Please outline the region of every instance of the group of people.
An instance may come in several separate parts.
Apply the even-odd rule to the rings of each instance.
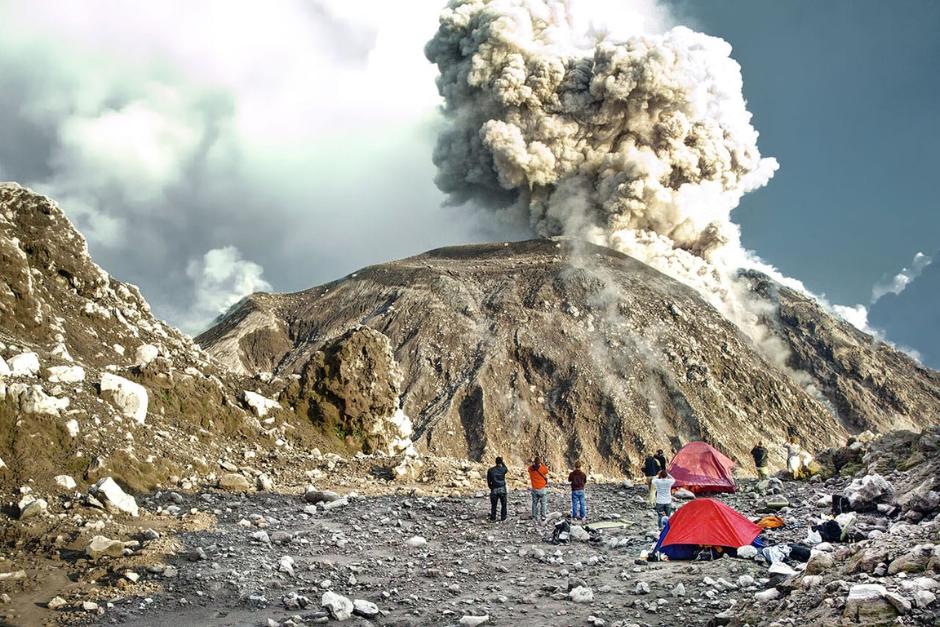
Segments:
[[[647,455],[643,463],[643,472],[649,492],[649,501],[656,514],[660,531],[675,511],[671,493],[677,481],[668,473],[665,453],[660,449],[653,455]],[[528,467],[529,483],[532,500],[532,520],[545,522],[548,513],[548,486],[549,468],[537,454]],[[500,522],[507,519],[507,506],[506,474],[509,470],[501,457],[496,457],[496,464],[486,472],[486,483],[490,490],[490,520],[495,522],[498,508]],[[587,501],[584,490],[588,479],[579,460],[568,474],[568,482],[571,488],[571,519],[587,522]],[[787,467],[794,479],[798,479],[803,465],[802,459],[803,451],[792,437],[786,445]],[[758,442],[751,451],[758,477],[765,479],[771,475],[767,467],[768,454],[763,442]]]
[[[549,468],[537,455],[527,469],[530,483],[531,505],[531,519],[543,522],[547,519],[548,499]],[[506,476],[508,469],[501,457],[496,457],[494,466],[487,471],[486,479],[490,492],[490,521],[497,521],[497,509],[499,509],[499,521],[505,521],[507,517],[507,491]],[[585,493],[587,474],[583,471],[581,462],[577,461],[568,476],[571,492],[571,518],[577,520],[587,522],[587,507]]]

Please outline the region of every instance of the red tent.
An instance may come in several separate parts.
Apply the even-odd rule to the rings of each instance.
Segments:
[[[677,453],[669,464],[668,471],[676,480],[676,487],[684,487],[695,493],[724,492],[735,493],[735,486],[732,474],[733,461],[709,445],[704,442],[691,442],[685,446]]]
[[[656,549],[673,545],[718,546],[736,548],[752,544],[762,529],[732,508],[714,499],[702,498],[691,501],[679,508],[669,520],[668,528],[660,539]]]

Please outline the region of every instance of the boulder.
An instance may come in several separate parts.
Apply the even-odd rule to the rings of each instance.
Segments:
[[[74,479],[69,475],[59,475],[53,478],[57,486],[65,490],[69,491],[75,489],[77,485]]]
[[[81,366],[54,366],[46,369],[46,378],[51,383],[57,383],[70,384],[82,382],[85,378],[85,371]]]
[[[26,495],[19,503],[19,511],[20,509],[19,519],[24,520],[45,514],[48,509],[48,504],[46,500]]]
[[[270,492],[274,490],[274,483],[270,476],[265,473],[263,473],[257,477],[257,489],[263,491]]]
[[[879,584],[856,584],[851,587],[845,602],[843,618],[847,620],[864,624],[888,624],[893,623],[898,613],[894,606],[887,600],[887,591],[885,587]]]
[[[366,618],[373,618],[379,615],[379,609],[377,605],[371,602],[360,599],[356,599],[352,602],[354,607],[353,614]]]
[[[40,368],[39,360],[37,354],[33,352],[24,352],[9,359],[8,364],[11,376],[16,377],[34,377],[38,375]]]
[[[765,509],[772,511],[776,511],[784,508],[790,505],[789,501],[785,498],[781,496],[777,496],[767,500],[765,503]]]
[[[0,378],[12,376],[12,372],[7,363],[0,355]]]
[[[570,600],[576,603],[588,603],[593,602],[594,598],[593,592],[590,588],[583,586],[577,586],[571,590],[568,594]]]
[[[70,398],[59,398],[47,395],[40,385],[13,384],[7,388],[10,396],[18,399],[21,411],[28,414],[38,414],[58,416],[60,412],[68,408],[70,404]]]
[[[572,525],[570,529],[570,537],[572,540],[584,542],[590,540],[590,535],[582,526],[576,525]]]
[[[238,473],[225,473],[218,478],[217,487],[223,490],[237,492],[246,492],[251,490],[251,484],[245,476]]]
[[[416,548],[424,546],[427,544],[427,540],[421,536],[412,536],[405,541],[405,545],[411,548]]]
[[[120,557],[123,555],[124,543],[120,541],[110,539],[104,536],[97,535],[93,537],[90,543],[86,546],[85,553],[91,560],[96,560],[103,556],[114,557]]]
[[[888,568],[888,575],[894,575],[902,572],[910,574],[915,573],[921,573],[926,570],[934,549],[934,545],[917,545],[914,548],[891,561]]]
[[[108,510],[115,513],[125,513],[137,518],[139,513],[139,509],[135,499],[131,496],[125,493],[117,483],[109,476],[100,480],[93,486],[89,489],[89,493],[99,500],[105,507]]]
[[[271,410],[280,409],[280,404],[276,401],[265,397],[257,393],[249,391],[244,391],[242,395],[242,400],[255,414],[259,418],[265,417]]]
[[[473,627],[484,624],[489,621],[489,615],[465,615],[458,621],[460,625],[466,627]]]
[[[824,552],[813,552],[813,553],[807,563],[804,572],[808,575],[814,575],[823,574],[834,566],[835,562],[834,558],[830,553]]]
[[[738,557],[744,559],[754,559],[758,553],[757,548],[751,545],[747,545],[738,548],[736,552]]]
[[[321,607],[325,608],[333,619],[340,621],[348,620],[351,616],[354,609],[354,603],[349,599],[331,591],[327,591],[322,594],[321,601]]]
[[[151,344],[143,344],[138,347],[135,352],[135,365],[142,368],[146,366],[159,356],[159,349],[155,346]]]
[[[143,386],[111,373],[106,373],[101,376],[100,389],[102,396],[110,400],[121,412],[124,417],[132,419],[142,425],[146,419],[149,398],[146,390]]]
[[[781,594],[777,588],[773,587],[768,589],[755,593],[755,599],[761,602],[766,602],[774,600],[780,598]]]
[[[330,502],[335,501],[341,498],[339,494],[335,492],[325,490],[309,489],[304,493],[304,500],[309,503],[317,504],[323,502]]]
[[[878,503],[890,501],[894,494],[894,488],[885,478],[877,474],[870,474],[855,480],[843,491],[854,511],[868,511],[876,509]]]
[[[66,430],[70,437],[77,437],[80,431],[79,425],[78,421],[74,419],[69,419],[64,425]]]

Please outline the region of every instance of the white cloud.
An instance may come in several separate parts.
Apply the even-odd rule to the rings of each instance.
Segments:
[[[194,334],[203,330],[217,317],[246,296],[259,291],[271,291],[272,287],[263,277],[263,268],[258,264],[243,258],[239,250],[232,245],[207,251],[201,259],[191,260],[187,267],[186,274],[192,280],[194,288],[193,306],[182,318],[182,328],[186,331]]]
[[[932,263],[933,259],[921,252],[917,252],[912,261],[910,267],[905,267],[898,273],[888,281],[878,283],[873,287],[872,294],[872,303],[876,302],[889,293],[897,295],[904,291],[910,283],[916,279],[923,271],[927,267]]]
[[[875,330],[870,328],[868,320],[868,308],[864,305],[859,304],[854,306],[834,305],[832,308],[834,312],[861,331],[872,334],[876,334]]]

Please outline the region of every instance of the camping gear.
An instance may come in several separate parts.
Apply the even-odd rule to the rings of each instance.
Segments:
[[[566,520],[561,520],[554,525],[554,527],[550,542],[555,545],[560,544],[566,544],[569,542],[571,533],[571,524]]]
[[[733,461],[706,443],[702,442],[691,442],[682,448],[670,462],[668,471],[676,480],[675,488],[686,488],[695,494],[724,492],[731,493],[735,492],[735,485],[732,475]]]
[[[701,498],[690,502],[682,507],[670,518],[659,537],[655,550],[664,554],[671,559],[694,559],[701,553],[703,548],[723,547],[723,552],[733,552],[738,547],[748,545],[763,546],[758,537],[762,529],[730,507],[713,499]]]
[[[765,530],[780,528],[785,526],[785,520],[779,516],[773,515],[766,515],[755,521],[755,524]]]
[[[835,516],[852,511],[850,502],[848,498],[840,494],[834,494],[832,497],[832,515]]]
[[[789,558],[792,560],[803,563],[807,562],[811,556],[811,549],[805,545],[797,544],[793,544],[790,548]]]
[[[603,521],[593,522],[584,526],[588,531],[592,531],[604,529],[623,528],[630,526],[630,523],[622,521],[609,520],[611,521]]]
[[[842,537],[842,529],[838,522],[834,520],[827,520],[819,525],[813,526],[811,530],[818,532],[819,535],[824,542],[840,542]]]

